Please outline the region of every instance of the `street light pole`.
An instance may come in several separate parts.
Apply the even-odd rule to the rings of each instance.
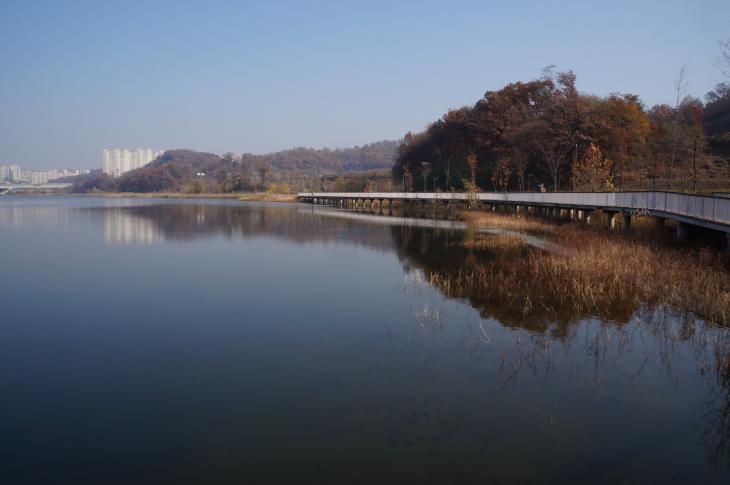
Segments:
[[[437,179],[438,178],[434,177],[433,182],[433,191],[436,192],[436,185]]]

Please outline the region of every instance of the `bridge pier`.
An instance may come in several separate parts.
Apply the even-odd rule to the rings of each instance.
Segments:
[[[591,221],[593,212],[592,210],[585,210],[584,213],[584,221],[583,219],[584,224],[589,225]]]
[[[632,217],[630,213],[623,213],[622,218],[623,220],[622,229],[624,232],[628,232],[630,230]]]
[[[676,237],[678,241],[683,243],[687,241],[689,237],[689,229],[688,224],[682,222],[678,222],[677,225]]]
[[[606,212],[607,220],[607,225],[609,230],[614,230],[616,225],[616,219],[617,213],[615,212]]]

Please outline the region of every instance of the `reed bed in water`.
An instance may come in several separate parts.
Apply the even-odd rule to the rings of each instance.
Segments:
[[[464,247],[472,249],[511,251],[515,251],[520,252],[524,243],[524,239],[516,235],[501,235],[497,236],[472,238],[462,243]]]
[[[722,324],[730,324],[730,272],[724,256],[708,249],[691,250],[672,248],[649,238],[627,236],[579,227],[574,224],[552,225],[554,242],[575,249],[567,256],[531,248],[513,236],[478,236],[464,245],[483,252],[473,264],[454,273],[430,273],[430,281],[450,296],[471,298],[509,308],[526,315],[563,318],[593,315],[604,318],[626,319],[642,305],[668,305],[681,311],[692,312],[705,319]],[[524,228],[542,228],[545,222],[488,214],[495,226],[512,218]],[[484,221],[484,217],[478,216],[472,220]]]
[[[469,212],[460,212],[459,216],[466,221],[477,226],[484,226],[497,227],[515,230],[528,231],[553,232],[557,226],[536,218],[526,217],[515,217],[496,212],[486,211],[471,211]]]

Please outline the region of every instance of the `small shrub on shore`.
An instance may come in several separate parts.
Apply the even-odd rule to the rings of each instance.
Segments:
[[[289,185],[285,183],[272,183],[267,186],[266,193],[269,194],[289,194],[291,191]]]

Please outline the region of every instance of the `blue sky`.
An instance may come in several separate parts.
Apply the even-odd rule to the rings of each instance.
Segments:
[[[605,2],[579,1],[429,2],[322,2],[54,1],[0,1],[0,164],[15,163],[30,167],[98,167],[103,147],[189,148],[207,151],[267,152],[298,146],[347,146],[400,137],[409,130],[419,131],[447,110],[475,102],[487,90],[497,89],[511,81],[535,79],[548,64],[575,71],[581,91],[603,95],[620,91],[639,94],[647,105],[671,101],[673,80],[683,63],[687,64],[690,94],[701,97],[723,78],[712,63],[719,52],[717,41],[730,38],[730,1]]]

